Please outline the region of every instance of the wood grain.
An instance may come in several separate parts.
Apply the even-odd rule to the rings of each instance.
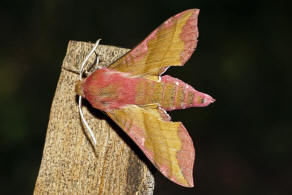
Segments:
[[[97,140],[97,145],[93,146],[87,136],[80,119],[77,104],[77,99],[74,90],[75,84],[78,79],[77,72],[82,61],[92,48],[93,44],[89,43],[70,41],[68,46],[66,55],[62,65],[62,69],[52,104],[42,160],[38,176],[35,187],[34,194],[148,194],[153,194],[154,184],[154,179],[146,165],[136,154],[122,138],[124,135],[120,133],[121,129],[109,122],[109,118],[99,111],[94,109],[88,104],[84,103],[83,109],[85,117],[93,130]],[[105,66],[109,65],[129,50],[110,46],[100,45],[96,50],[100,57],[101,61],[100,65]],[[94,55],[88,60],[88,65],[93,64],[95,57]]]

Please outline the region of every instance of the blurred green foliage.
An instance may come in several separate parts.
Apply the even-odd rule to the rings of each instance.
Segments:
[[[0,122],[1,126],[0,137],[0,150],[1,154],[0,169],[1,194],[31,194],[33,189],[39,168],[51,104],[67,45],[69,40],[89,41],[93,42],[98,38],[103,38],[102,43],[131,48],[167,18],[181,11],[191,8],[200,8],[199,25],[200,36],[197,50],[189,62],[182,68],[171,68],[167,73],[179,78],[191,84],[196,88],[213,96],[217,101],[207,108],[190,109],[171,113],[174,120],[183,121],[193,138],[196,149],[195,179],[196,187],[192,189],[183,188],[170,182],[158,173],[156,175],[156,194],[258,194],[292,194],[291,163],[292,134],[291,111],[291,78],[292,67],[290,62],[291,50],[291,17],[289,17],[289,1],[261,1],[241,0],[237,1],[225,0],[220,1],[204,0],[159,0],[137,1],[129,0],[116,2],[110,1],[92,1],[46,0],[14,1],[2,0],[0,10],[1,25],[0,70]]]

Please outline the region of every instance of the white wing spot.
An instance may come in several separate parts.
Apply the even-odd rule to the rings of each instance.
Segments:
[[[158,77],[158,82],[161,82],[161,76]]]
[[[185,109],[185,103],[183,101],[181,104],[182,109]]]

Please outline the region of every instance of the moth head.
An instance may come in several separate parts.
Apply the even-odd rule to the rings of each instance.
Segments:
[[[75,91],[77,95],[84,97],[84,91],[83,88],[84,90],[83,86],[84,82],[79,80],[76,82],[75,89]]]

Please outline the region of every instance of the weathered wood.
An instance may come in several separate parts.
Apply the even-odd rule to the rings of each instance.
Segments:
[[[97,140],[97,145],[93,146],[89,140],[87,133],[82,124],[79,115],[76,95],[74,91],[75,84],[78,79],[78,75],[73,71],[78,72],[80,64],[91,49],[93,44],[89,43],[70,41],[65,58],[63,62],[61,74],[59,80],[53,101],[50,115],[42,161],[35,187],[34,194],[153,194],[154,182],[153,177],[144,163],[138,158],[136,154],[120,136],[120,130],[117,126],[108,124],[109,118],[99,111],[91,108],[88,103],[83,106],[84,115],[93,130]],[[129,50],[110,46],[106,46],[100,45],[96,50],[100,57],[101,61],[100,65],[108,65]],[[95,58],[94,54],[89,60],[87,64],[92,64]]]

